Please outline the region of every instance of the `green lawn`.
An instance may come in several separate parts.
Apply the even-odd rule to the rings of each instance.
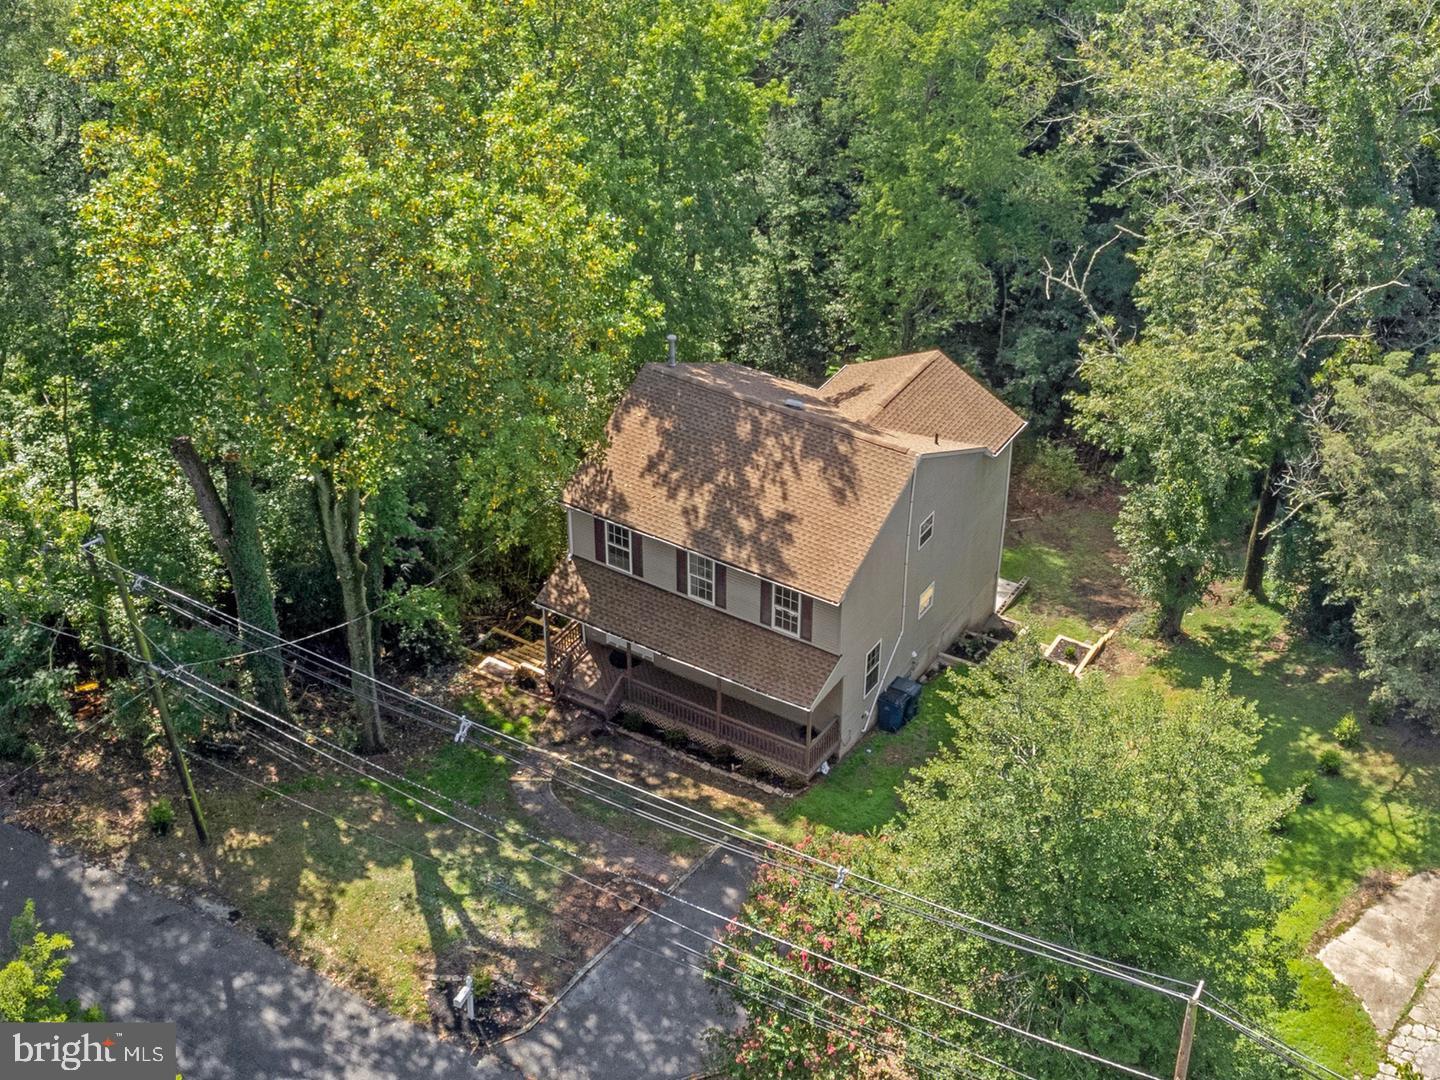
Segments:
[[[500,846],[374,782],[343,773],[300,773],[285,767],[270,792],[236,784],[220,785],[201,763],[197,772],[206,790],[207,812],[215,839],[204,866],[194,857],[188,836],[142,836],[131,849],[130,861],[138,870],[219,895],[266,939],[284,946],[303,962],[404,1018],[427,1025],[431,1019],[428,996],[434,977],[487,972],[554,989],[584,957],[570,928],[548,916],[569,887],[561,874],[527,859],[524,848],[510,841]],[[406,775],[432,789],[501,819],[518,815],[508,785],[511,763],[472,746],[447,743],[410,757]],[[524,904],[494,886],[496,880],[519,882],[518,891],[536,899]]]
[[[1012,531],[1002,568],[1006,578],[1030,578],[1028,590],[1010,612],[1045,643],[1058,632],[1092,640],[1105,628],[1122,628],[1103,664],[1119,687],[1155,688],[1170,696],[1191,692],[1206,679],[1229,676],[1233,692],[1254,701],[1265,724],[1263,781],[1277,791],[1291,788],[1312,772],[1336,722],[1348,711],[1363,717],[1367,688],[1342,655],[1289,634],[1281,612],[1240,595],[1232,582],[1221,589],[1219,598],[1185,618],[1185,640],[1168,649],[1138,634],[1137,604],[1116,567],[1110,512],[1079,504]],[[1273,876],[1293,899],[1279,926],[1296,981],[1295,1003],[1276,1023],[1281,1035],[1346,1075],[1374,1075],[1381,1043],[1356,997],[1337,983],[1311,954],[1335,913],[1372,870],[1411,871],[1440,864],[1440,747],[1434,737],[1407,726],[1377,726],[1362,720],[1360,744],[1346,751],[1339,776],[1315,776],[1315,802],[1301,807],[1290,820]],[[931,684],[918,719],[897,735],[873,734],[830,775],[776,815],[792,832],[806,821],[852,832],[867,831],[888,822],[898,809],[895,791],[912,767],[932,754],[946,736],[942,703]]]
[[[933,690],[933,681],[923,695],[918,715],[897,733],[873,730],[829,775],[779,810],[778,820],[793,830],[807,822],[846,832],[865,832],[888,823],[900,809],[897,791],[911,770],[934,754],[947,734],[944,702]],[[956,671],[952,678],[963,679],[963,671]]]
[[[1233,692],[1254,701],[1265,724],[1261,745],[1269,760],[1263,771],[1264,781],[1275,790],[1292,788],[1314,773],[1315,802],[1301,807],[1289,822],[1282,851],[1273,868],[1275,878],[1294,898],[1278,929],[1292,953],[1298,992],[1296,1005],[1280,1019],[1280,1033],[1342,1072],[1370,1075],[1378,1063],[1382,1043],[1355,996],[1336,982],[1309,952],[1343,902],[1372,870],[1411,871],[1440,864],[1440,796],[1435,739],[1408,726],[1378,726],[1361,721],[1361,742],[1345,752],[1339,776],[1323,776],[1316,767],[1320,750],[1335,745],[1330,732],[1347,711],[1363,717],[1368,690],[1336,652],[1289,635],[1281,612],[1239,595],[1233,584],[1223,588],[1221,601],[1191,614],[1185,621],[1186,641],[1167,651],[1143,640],[1131,642],[1147,661],[1147,667],[1126,681],[1181,694],[1209,678],[1230,677]]]

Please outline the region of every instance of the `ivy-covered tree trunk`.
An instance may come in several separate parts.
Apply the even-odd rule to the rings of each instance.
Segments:
[[[360,746],[363,753],[380,753],[386,749],[375,685],[375,654],[371,618],[367,597],[367,571],[360,540],[360,494],[354,486],[338,493],[333,477],[324,468],[313,471],[317,509],[321,526],[341,590],[356,716],[360,724]]]
[[[266,557],[260,535],[259,516],[251,475],[238,458],[228,457],[222,463],[227,499],[223,501],[214,483],[211,470],[187,437],[174,438],[170,448],[196,495],[197,504],[230,579],[239,618],[268,634],[280,634]],[[244,658],[260,705],[277,716],[289,717],[283,662],[278,652],[252,652]],[[250,648],[266,643],[263,635],[254,635]],[[242,640],[248,635],[242,626]]]
[[[225,477],[232,530],[230,572],[240,618],[259,627],[266,633],[279,636],[279,627],[267,562],[260,535],[259,512],[251,475],[237,459],[225,459],[222,468]],[[282,717],[288,715],[283,658],[278,652],[271,654],[252,654],[247,660],[260,704],[269,711]]]
[[[1269,544],[1268,530],[1274,519],[1279,500],[1275,489],[1280,463],[1277,458],[1268,467],[1262,479],[1261,488],[1248,540],[1242,588],[1258,600],[1264,601],[1264,566]]]

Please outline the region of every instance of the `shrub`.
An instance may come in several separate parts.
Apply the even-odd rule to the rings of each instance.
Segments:
[[[152,833],[159,836],[167,835],[172,828],[175,817],[175,812],[173,806],[168,798],[162,797],[150,806],[147,815],[147,821]]]
[[[1314,770],[1307,770],[1295,776],[1295,789],[1301,803],[1310,804],[1316,800],[1316,794],[1314,788],[1316,776]]]
[[[1340,773],[1343,762],[1343,755],[1339,747],[1326,747],[1320,754],[1318,758],[1319,770],[1324,774],[1334,776]]]
[[[1360,734],[1360,729],[1358,721],[1353,713],[1346,713],[1337,723],[1332,732],[1332,736],[1341,747],[1351,747],[1358,741]]]
[[[1066,444],[1044,441],[1036,443],[1031,459],[1025,468],[1025,480],[1032,487],[1039,491],[1068,498],[1079,498],[1093,493],[1098,485],[1097,481],[1084,470],[1078,461],[1074,449]]]
[[[1391,715],[1391,711],[1388,702],[1378,695],[1371,697],[1366,706],[1366,721],[1375,726],[1382,726],[1388,723]]]
[[[73,665],[51,667],[48,636],[37,627],[0,623],[0,758],[14,759],[26,764],[34,760],[36,737],[47,724],[58,722],[63,728],[72,722],[66,691],[77,674]]]
[[[394,650],[397,660],[404,666],[424,669],[453,660],[458,652],[459,641],[458,618],[455,602],[440,589],[428,586],[408,587],[402,585],[388,595],[380,615],[385,640]]]

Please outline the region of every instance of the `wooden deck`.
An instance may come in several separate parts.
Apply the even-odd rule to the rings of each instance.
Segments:
[[[611,719],[621,711],[634,713],[665,729],[676,730],[702,745],[717,750],[725,749],[772,770],[809,778],[839,746],[839,717],[831,718],[822,729],[811,731],[804,725],[723,694],[714,687],[707,687],[647,663],[632,661],[628,671],[612,662],[610,648],[582,641],[577,624],[552,639],[552,684],[560,697]]]

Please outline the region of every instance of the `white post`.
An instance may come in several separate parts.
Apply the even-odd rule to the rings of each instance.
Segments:
[[[463,987],[452,1001],[452,1006],[456,1009],[465,1008],[467,1019],[473,1022],[475,1018],[474,984],[473,975],[467,975]]]

